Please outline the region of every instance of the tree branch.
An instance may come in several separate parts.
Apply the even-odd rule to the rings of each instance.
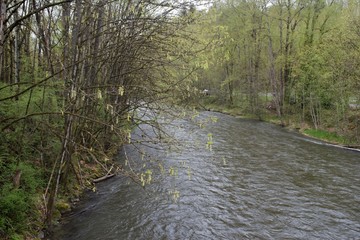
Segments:
[[[60,5],[65,3],[69,3],[73,1],[74,0],[63,0],[65,1],[51,3],[43,6],[39,8],[35,9],[31,12],[23,16],[18,19],[7,28],[4,34],[4,41],[6,40],[13,29],[23,21],[35,14],[40,12],[45,9],[55,6]]]

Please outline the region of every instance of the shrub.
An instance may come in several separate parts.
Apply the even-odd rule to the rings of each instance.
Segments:
[[[4,238],[7,236],[14,236],[18,233],[21,233],[27,230],[28,222],[28,215],[32,214],[33,210],[35,194],[37,189],[41,184],[39,171],[35,169],[30,165],[25,163],[20,163],[17,167],[16,164],[5,165],[1,158],[0,161],[0,169],[3,171],[0,179],[0,184],[1,188],[0,193],[0,238]],[[16,169],[22,170],[21,179],[19,188],[14,188],[12,181],[12,176]]]

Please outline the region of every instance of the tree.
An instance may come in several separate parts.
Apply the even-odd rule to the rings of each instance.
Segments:
[[[102,0],[94,1],[73,0],[37,2],[33,0],[15,1],[1,1],[0,32],[0,83],[0,126],[4,134],[2,144],[3,153],[18,157],[35,168],[41,167],[46,185],[43,196],[46,226],[51,227],[58,194],[69,192],[75,179],[79,184],[92,186],[84,181],[83,162],[99,165],[104,173],[109,173],[114,169],[108,160],[116,153],[121,145],[131,142],[131,131],[137,124],[146,123],[158,129],[160,125],[154,120],[147,120],[136,116],[137,109],[145,107],[156,112],[167,111],[166,103],[173,103],[190,92],[189,81],[194,69],[188,66],[189,61],[194,55],[192,49],[182,48],[190,45],[185,29],[196,15],[192,1],[118,1]],[[192,9],[186,16],[182,16],[180,10],[185,8]],[[12,162],[5,162],[5,167],[10,166]]]

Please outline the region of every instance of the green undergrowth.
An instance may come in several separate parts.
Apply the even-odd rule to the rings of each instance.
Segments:
[[[1,156],[0,161],[1,174],[0,183],[1,188],[0,193],[0,239],[21,239],[19,233],[24,233],[35,226],[29,226],[38,223],[28,221],[31,219],[39,219],[41,214],[37,209],[36,204],[37,199],[40,197],[39,190],[42,189],[44,183],[42,179],[40,170],[27,163],[19,163],[19,165],[13,164],[14,163],[7,164],[8,158],[6,160],[5,156]],[[19,186],[15,187],[12,181],[14,172],[21,171],[21,176]]]
[[[38,86],[22,94],[16,99],[4,100],[0,101],[0,156],[0,240],[21,239],[38,239],[39,234],[45,227],[45,209],[47,202],[44,197],[49,180],[52,175],[52,170],[59,158],[58,154],[61,150],[61,136],[63,132],[64,116],[58,113],[62,110],[62,100],[55,85]],[[105,139],[109,139],[109,135],[100,135],[96,138],[100,144],[94,146],[94,150],[89,154],[80,148],[73,154],[68,177],[60,185],[54,212],[53,221],[57,222],[61,215],[71,209],[71,201],[79,198],[84,189],[97,190],[91,180],[100,177],[107,173],[113,163],[109,160],[105,160],[101,143]],[[0,99],[16,94],[17,90],[0,83]],[[106,150],[108,156],[113,155],[111,151],[115,153],[118,148],[115,146]],[[111,142],[121,143],[121,135],[117,138],[111,138]],[[26,89],[27,85],[20,86],[19,92]],[[19,172],[17,184],[13,181]],[[98,115],[103,114],[104,109],[100,109]]]

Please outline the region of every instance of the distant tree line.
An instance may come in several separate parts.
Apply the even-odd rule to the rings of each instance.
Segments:
[[[360,142],[360,117],[359,113],[360,89],[360,74],[359,70],[360,62],[360,2],[355,0],[226,0],[217,2],[205,14],[208,20],[201,23],[200,29],[204,29],[201,38],[212,41],[210,51],[201,55],[203,62],[197,87],[209,89],[213,96],[222,104],[240,108],[246,113],[250,113],[261,118],[271,109],[285,125],[290,116],[298,122],[307,122],[317,129],[324,128],[335,129],[338,133],[346,135],[350,141]]]

